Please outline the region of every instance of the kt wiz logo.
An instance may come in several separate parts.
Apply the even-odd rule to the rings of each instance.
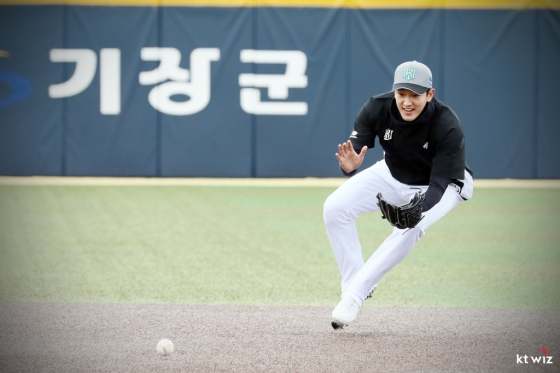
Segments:
[[[517,358],[516,364],[553,364],[553,356],[548,356],[548,352],[544,347],[542,350],[543,355],[539,356],[534,356],[522,355],[516,354]]]

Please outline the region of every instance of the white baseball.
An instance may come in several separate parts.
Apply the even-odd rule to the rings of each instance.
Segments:
[[[158,343],[156,347],[157,352],[161,355],[163,356],[167,356],[171,354],[174,350],[174,346],[173,344],[170,340],[166,339],[161,339]]]

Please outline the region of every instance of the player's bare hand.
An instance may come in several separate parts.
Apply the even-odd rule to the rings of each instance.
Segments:
[[[350,140],[345,143],[338,145],[338,150],[339,152],[335,154],[336,157],[339,162],[340,166],[344,171],[349,173],[357,169],[362,163],[364,158],[367,151],[367,146],[364,146],[359,155],[355,151]]]

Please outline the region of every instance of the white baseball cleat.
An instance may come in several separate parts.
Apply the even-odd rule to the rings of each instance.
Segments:
[[[331,324],[334,329],[339,329],[350,324],[356,317],[360,309],[360,305],[352,298],[347,296],[342,298],[342,299],[333,311]]]

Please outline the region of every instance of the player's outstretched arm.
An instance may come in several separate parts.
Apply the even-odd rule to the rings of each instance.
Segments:
[[[345,172],[349,173],[357,169],[361,165],[363,161],[368,148],[364,146],[359,154],[355,151],[350,140],[345,143],[338,145],[338,150],[339,152],[335,154],[336,157],[339,162],[340,166]]]

